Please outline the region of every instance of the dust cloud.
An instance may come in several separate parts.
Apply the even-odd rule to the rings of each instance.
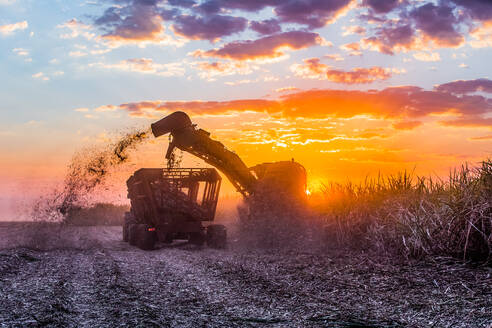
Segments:
[[[87,200],[97,187],[106,181],[116,167],[128,162],[130,152],[147,140],[151,133],[150,129],[145,130],[139,130],[125,133],[116,140],[98,148],[85,148],[75,154],[72,159],[67,168],[67,172],[62,187],[52,191],[50,194],[41,198],[35,203],[31,212],[31,216],[34,221],[55,222],[63,222],[70,212],[87,204]]]

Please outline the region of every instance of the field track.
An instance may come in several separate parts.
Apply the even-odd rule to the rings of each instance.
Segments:
[[[436,259],[432,261],[399,264],[382,259],[376,260],[366,255],[322,249],[303,249],[276,251],[254,250],[242,248],[232,242],[228,250],[201,249],[182,243],[159,247],[156,251],[141,251],[121,241],[121,227],[72,227],[56,232],[66,235],[66,239],[61,238],[58,245],[45,245],[47,250],[33,250],[29,240],[48,236],[47,229],[39,234],[27,234],[21,224],[1,224],[0,229],[1,237],[0,264],[0,327],[234,327],[492,327],[492,269],[485,267],[473,268],[450,259]]]

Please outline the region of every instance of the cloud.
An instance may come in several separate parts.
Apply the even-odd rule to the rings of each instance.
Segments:
[[[185,8],[189,8],[195,5],[196,4],[195,1],[191,0],[168,0],[168,3],[173,6],[177,6]]]
[[[19,56],[29,56],[29,51],[27,49],[21,48],[14,48],[12,51]]]
[[[366,29],[365,28],[360,26],[355,25],[346,27],[348,26],[343,27],[344,32],[343,33],[342,35],[345,36],[356,34],[363,35],[366,33]]]
[[[209,57],[229,59],[242,61],[249,60],[266,60],[279,58],[285,56],[285,49],[297,50],[307,48],[311,46],[318,45],[323,43],[323,39],[316,33],[301,31],[291,31],[264,37],[256,40],[237,41],[226,44],[221,48],[205,51],[198,50],[192,54],[196,57]]]
[[[418,52],[414,54],[413,53],[413,57],[418,60],[420,61],[431,62],[436,62],[441,60],[440,54],[435,52],[435,53],[422,52]]]
[[[142,117],[154,116],[156,112],[171,112],[179,110],[185,111],[192,114],[199,115],[218,115],[230,112],[240,112],[244,111],[263,112],[276,106],[274,101],[255,99],[250,100],[215,101],[176,101],[172,102],[160,101],[146,101],[134,103],[125,103],[120,105],[119,109],[129,112],[129,116]]]
[[[296,87],[290,86],[287,87],[277,88],[275,91],[279,93],[294,91],[300,90]]]
[[[249,24],[250,29],[264,36],[278,34],[282,31],[282,25],[295,26],[306,33],[332,23],[349,10],[355,8],[355,17],[362,22],[344,28],[343,35],[372,33],[360,43],[366,48],[388,54],[412,50],[429,50],[445,47],[458,47],[465,43],[465,32],[471,32],[475,40],[471,41],[472,46],[480,47],[491,46],[492,37],[483,26],[492,21],[492,4],[485,0],[413,1],[405,0],[220,0],[107,0],[114,3],[93,21],[104,33],[102,37],[117,44],[128,43],[141,44],[147,42],[180,45],[187,40],[207,40],[214,42],[223,37],[234,35],[245,30],[253,13],[257,14],[267,8],[271,14],[264,20],[252,20]],[[173,31],[184,39],[175,39],[164,32],[166,23],[170,24]],[[367,22],[372,23],[366,27]],[[247,41],[235,41],[241,43]]]
[[[175,11],[167,11],[158,6],[158,1],[149,0],[145,1],[139,0],[127,1],[126,5],[119,4],[106,9],[102,16],[95,19],[94,24],[105,32],[102,36],[103,39],[109,42],[115,47],[125,44],[135,44],[144,45],[147,43],[157,43],[175,45],[177,46],[182,45],[183,41],[174,39],[165,33],[164,20],[174,17]]]
[[[71,39],[76,38],[80,36],[86,38],[84,39],[90,40],[95,37],[95,33],[92,32],[92,26],[83,23],[75,19],[72,19],[64,23],[57,25],[57,28],[62,29],[68,29],[69,33],[60,34],[60,38],[65,39]]]
[[[467,80],[460,80],[447,83],[439,85],[435,89],[438,91],[447,92],[455,94],[464,94],[477,92],[481,92],[492,93],[492,80],[481,78],[483,79]]]
[[[69,54],[70,57],[75,57],[75,58],[87,56],[87,53],[80,51],[76,50],[78,51],[70,51]]]
[[[344,50],[349,52],[351,56],[357,56],[362,55],[360,44],[356,42],[352,43],[346,44],[340,46],[340,49]]]
[[[324,55],[323,57],[331,60],[338,61],[344,61],[344,58],[339,54],[327,54],[329,55]]]
[[[482,21],[487,21],[492,20],[492,2],[485,0],[450,0],[458,5],[462,7],[465,11],[472,19],[476,19]]]
[[[326,73],[329,69],[331,67],[325,64],[321,63],[319,58],[310,58],[303,60],[304,64],[293,64],[290,68],[293,73],[297,76],[299,76],[303,78],[318,79],[322,80],[327,78]]]
[[[259,81],[259,79],[252,80],[248,79],[242,79],[244,80],[232,81],[225,82],[226,85],[234,86],[239,85],[246,84],[255,83]]]
[[[269,35],[281,32],[282,29],[279,23],[276,19],[268,19],[270,20],[256,21],[252,21],[250,24],[250,28],[256,32],[262,35]]]
[[[370,8],[379,14],[384,14],[389,12],[396,8],[400,4],[401,0],[363,0],[362,5]]]
[[[345,71],[332,69],[327,65],[321,63],[319,58],[312,58],[304,60],[304,64],[295,64],[291,66],[291,70],[298,76],[305,78],[328,80],[336,83],[353,84],[358,84],[371,83],[380,80],[384,80],[390,78],[392,74],[391,70],[379,67],[363,68],[355,68],[351,71]]]
[[[413,50],[428,50],[442,48],[454,48],[462,46],[465,42],[464,32],[468,30],[475,39],[470,44],[477,47],[488,46],[488,41],[492,39],[487,36],[492,34],[487,33],[483,26],[477,26],[477,18],[473,18],[472,11],[479,7],[487,13],[492,5],[482,5],[486,1],[478,0],[473,0],[469,3],[459,0],[430,2],[426,1],[400,1],[364,0],[363,5],[371,8],[368,14],[359,15],[360,19],[370,22],[376,26],[373,30],[373,35],[362,40],[362,45],[373,50],[392,55],[395,53]],[[395,10],[399,10],[395,13],[399,19],[390,19],[382,14]],[[489,17],[489,14],[483,14],[482,18]],[[484,25],[488,22],[484,20]]]
[[[15,31],[20,30],[24,30],[28,28],[28,22],[26,21],[22,21],[20,22],[14,23],[12,24],[0,25],[0,34],[5,36],[13,34]]]
[[[361,84],[370,83],[374,82],[378,80],[385,80],[391,77],[392,73],[387,69],[375,66],[370,68],[355,68],[351,71],[332,70],[328,70],[326,73],[327,80],[337,83],[352,84]]]
[[[254,12],[258,11],[268,6],[273,6],[277,5],[281,3],[286,0],[250,0],[246,1],[242,0],[207,0],[200,5],[198,9],[203,11],[206,13],[216,13],[222,10],[233,9],[245,11]]]
[[[473,40],[470,41],[470,45],[475,48],[479,48],[492,47],[492,21],[488,21],[490,22],[485,23],[481,26],[474,28],[470,33],[471,37],[472,35]]]
[[[458,47],[464,43],[464,37],[456,28],[460,22],[453,12],[454,7],[446,6],[442,1],[438,6],[431,3],[425,4],[413,10],[410,15],[416,26],[423,34],[425,39],[434,43],[438,46],[447,47]]]
[[[486,136],[472,137],[471,136],[470,140],[476,140],[480,141],[485,140],[492,140],[492,135],[484,135]]]
[[[373,50],[392,55],[396,52],[407,51],[416,47],[416,39],[415,32],[411,25],[409,24],[396,25],[392,23],[389,23],[378,29],[375,36],[363,39],[362,40],[363,45]]]
[[[218,76],[243,75],[250,74],[259,67],[252,65],[245,62],[194,62],[190,64],[198,69],[200,77],[209,80],[214,80],[214,78]]]
[[[36,79],[39,79],[43,81],[48,81],[50,80],[48,76],[46,76],[43,72],[39,72],[32,75],[32,77]]]
[[[399,130],[412,130],[422,125],[423,123],[420,121],[402,121],[393,124],[393,128]]]
[[[169,77],[170,76],[180,76],[184,75],[185,71],[181,62],[172,63],[160,64],[154,62],[151,58],[134,58],[132,59],[123,60],[115,64],[100,63],[93,63],[88,65],[91,67],[100,67],[106,69],[113,69],[130,72],[135,72],[145,74],[149,74]]]
[[[322,27],[336,20],[336,18],[348,10],[353,1],[351,0],[306,0],[302,1],[294,0],[286,0],[278,2],[280,3],[275,7],[274,11],[280,21],[285,22],[302,24],[311,29]]]
[[[264,99],[243,99],[224,101],[161,101],[128,103],[117,106],[121,110],[127,111],[132,116],[142,116],[155,115],[159,112],[169,113],[178,110],[186,111],[191,115],[220,115],[248,111],[264,113],[278,117],[289,118],[322,119],[329,118],[351,118],[362,115],[376,118],[393,120],[397,119],[401,122],[410,122],[420,118],[451,113],[459,118],[441,123],[445,126],[492,126],[492,118],[487,118],[492,112],[492,101],[482,96],[457,95],[436,90],[426,90],[413,86],[403,86],[367,91],[330,89],[302,91],[285,94],[274,100]]]
[[[345,12],[353,2],[353,0],[304,0],[302,1],[296,0],[208,0],[196,7],[197,10],[206,14],[215,14],[224,11],[237,10],[249,12],[257,12],[267,7],[273,7],[274,14],[281,23],[293,23],[305,25],[310,29],[319,28],[336,20],[336,18]]]
[[[197,40],[207,40],[214,42],[223,37],[238,33],[246,29],[247,25],[247,21],[245,18],[239,17],[220,15],[211,15],[202,17],[187,15],[182,15],[175,18],[175,22],[172,26],[173,30],[175,33],[188,39]]]
[[[156,15],[145,14],[141,16],[137,15],[129,16],[122,20],[120,25],[117,26],[113,31],[108,33],[103,36],[106,39],[118,41],[161,41],[164,29],[161,16]]]
[[[78,108],[74,109],[74,111],[79,112],[88,112],[89,110],[89,108],[82,107],[84,108]]]
[[[106,112],[115,111],[119,108],[117,106],[111,105],[102,105],[104,106],[100,106],[94,109],[94,111],[99,112]]]
[[[441,124],[445,126],[456,127],[479,128],[491,128],[492,130],[492,118],[488,118],[481,116],[475,115],[474,115],[467,117],[463,117],[456,119],[452,120],[440,121]]]

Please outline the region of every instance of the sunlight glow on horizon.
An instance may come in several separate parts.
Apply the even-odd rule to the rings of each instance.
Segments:
[[[19,0],[0,3],[0,65],[5,82],[1,89],[0,157],[0,191],[10,199],[39,190],[51,182],[61,183],[72,155],[86,147],[102,147],[128,127],[146,129],[153,122],[177,110],[185,111],[199,127],[237,153],[248,166],[294,158],[307,168],[309,192],[313,193],[322,183],[356,181],[379,174],[392,174],[407,169],[419,175],[445,176],[454,167],[466,162],[475,165],[492,155],[492,70],[489,64],[492,45],[492,4],[476,1],[447,1],[417,0],[388,2],[338,0],[305,2],[301,7],[292,6],[294,2],[218,1],[219,8],[206,10],[210,0],[177,1],[86,1],[42,3]],[[120,172],[115,184],[118,194],[124,187],[124,179],[134,168],[163,166],[167,138],[152,139],[132,155],[131,165]],[[203,162],[185,154],[185,163],[190,166],[205,166]],[[223,195],[235,194],[232,186],[224,184]]]

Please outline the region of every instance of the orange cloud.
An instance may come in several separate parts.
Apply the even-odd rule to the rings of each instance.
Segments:
[[[280,93],[285,92],[295,91],[300,90],[296,87],[291,86],[287,87],[277,88],[275,91]]]
[[[345,44],[339,47],[342,49],[350,53],[350,55],[354,56],[358,56],[362,54],[360,44],[356,42],[353,43]]]
[[[343,36],[351,35],[356,34],[362,35],[366,33],[366,29],[364,27],[353,25],[355,26],[346,26],[342,28],[344,31]]]
[[[371,83],[380,80],[386,80],[392,76],[392,72],[388,69],[379,67],[363,68],[355,68],[351,71],[345,71],[332,69],[327,65],[320,62],[320,59],[316,58],[313,58],[304,60],[304,64],[296,64],[291,66],[291,70],[298,76],[305,78],[320,79],[325,79],[336,83],[351,84],[358,84]]]
[[[385,80],[391,77],[391,72],[387,69],[375,66],[370,68],[355,68],[349,72],[337,70],[328,70],[326,73],[327,79],[333,82],[339,83],[352,84],[356,84],[371,83],[378,80]]]
[[[159,101],[151,102],[147,101],[135,103],[126,103],[119,106],[120,109],[130,112],[130,116],[148,116],[149,111],[158,111],[171,112],[181,110],[196,115],[219,115],[232,112],[242,112],[246,111],[259,112],[271,112],[280,111],[279,104],[275,101],[256,99],[251,99],[249,100],[215,101],[177,101],[171,102]]]
[[[487,118],[480,116],[470,116],[468,117],[463,117],[453,120],[440,121],[441,124],[445,126],[458,127],[478,127],[491,128],[492,130],[492,118]]]
[[[338,61],[344,61],[344,58],[339,54],[331,54],[327,55],[324,55],[323,57],[331,60]]]
[[[118,109],[118,107],[113,105],[103,105],[94,109],[94,111],[101,112],[107,112],[114,111]]]
[[[420,121],[402,121],[393,124],[393,128],[397,129],[398,130],[412,130],[422,125],[422,122]]]
[[[380,90],[359,91],[355,90],[338,90],[332,89],[303,91],[286,94],[275,100],[261,99],[244,99],[225,101],[163,101],[130,103],[119,105],[120,109],[128,111],[133,116],[145,116],[151,113],[182,110],[194,115],[220,115],[237,112],[249,112],[266,113],[274,117],[315,119],[332,118],[351,118],[362,115],[378,118],[397,118],[403,121],[439,114],[450,113],[461,116],[458,120],[442,122],[448,126],[492,126],[492,118],[485,117],[492,112],[492,104],[489,99],[482,96],[459,95],[435,90],[424,90],[420,88],[411,86],[393,87]]]
[[[470,140],[480,140],[478,141],[485,140],[492,140],[492,135],[484,135],[486,136],[472,137],[471,136]]]
[[[434,53],[421,52],[417,52],[412,56],[416,59],[420,61],[431,62],[436,62],[441,60],[440,54],[436,52]]]
[[[291,71],[296,75],[304,78],[319,79],[326,79],[326,71],[331,67],[327,65],[322,63],[321,63],[319,58],[311,58],[303,60],[304,64],[295,64],[290,67]]]
[[[491,20],[472,30],[470,34],[474,40],[470,41],[470,45],[475,48],[479,48],[492,47],[492,20]]]

